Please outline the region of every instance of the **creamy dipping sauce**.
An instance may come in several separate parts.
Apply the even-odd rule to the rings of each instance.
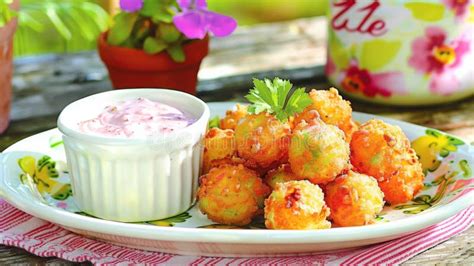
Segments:
[[[105,107],[105,110],[95,118],[79,122],[79,130],[85,133],[114,137],[126,137],[130,138],[137,137],[147,137],[159,134],[166,134],[186,127],[195,122],[195,119],[174,107],[161,103],[149,100],[145,98],[136,98],[138,99],[129,100]]]

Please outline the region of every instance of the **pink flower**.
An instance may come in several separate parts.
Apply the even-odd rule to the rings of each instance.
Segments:
[[[443,1],[451,10],[455,12],[456,17],[461,18],[462,18],[468,13],[468,9],[470,4],[470,0],[443,0]]]
[[[474,185],[474,179],[469,179],[465,180],[463,179],[459,179],[461,180],[457,180],[454,184],[449,190],[450,192],[458,190],[458,189],[472,185]]]
[[[450,42],[447,42],[447,35],[442,28],[432,26],[434,27],[428,27],[425,31],[425,35],[414,40],[412,44],[412,54],[409,60],[409,64],[420,72],[428,74],[435,73],[441,74],[443,72],[448,68],[454,68],[460,64],[463,56],[465,54],[469,51],[469,42],[461,39]]]
[[[443,95],[448,95],[459,89],[460,83],[455,74],[455,72],[461,64],[464,56],[470,51],[470,41],[466,34],[448,43],[446,31],[438,27],[428,27],[425,31],[425,35],[414,40],[412,44],[412,54],[409,60],[409,64],[420,72],[432,75],[429,86],[432,92]]]
[[[357,60],[352,60],[344,75],[340,80],[342,87],[349,92],[358,92],[370,97],[374,97],[378,94],[385,97],[390,97],[393,93],[402,94],[406,92],[404,81],[403,74],[398,72],[370,73],[368,70],[359,68]]]
[[[130,13],[135,12],[139,10],[143,7],[143,0],[120,0],[120,8],[125,11]]]
[[[430,90],[435,93],[442,95],[449,95],[455,92],[459,89],[460,83],[457,78],[454,74],[454,71],[450,69],[445,69],[447,70],[443,73],[439,74],[434,74],[431,78],[429,86],[430,86]]]
[[[173,22],[178,30],[190,39],[204,39],[208,32],[212,32],[217,37],[224,37],[229,35],[237,28],[237,21],[231,17],[219,14],[208,10],[206,0],[177,0],[178,4],[182,11],[173,18]]]
[[[68,204],[64,202],[57,202],[56,205],[57,207],[62,209],[66,209],[68,208]]]

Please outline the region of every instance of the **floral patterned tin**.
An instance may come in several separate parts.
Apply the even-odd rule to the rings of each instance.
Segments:
[[[427,105],[454,101],[474,94],[474,0],[331,0],[329,8],[328,56],[326,71],[329,80],[346,93],[353,97],[380,103],[400,105]]]

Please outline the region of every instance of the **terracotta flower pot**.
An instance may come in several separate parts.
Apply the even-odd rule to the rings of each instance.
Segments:
[[[115,89],[132,88],[165,88],[178,90],[193,94],[196,92],[197,76],[202,60],[208,53],[209,39],[193,41],[183,47],[186,57],[186,61],[182,63],[174,62],[165,51],[155,55],[149,55],[142,50],[122,47],[109,45],[106,41],[107,32],[100,35],[98,43],[99,53],[102,60],[106,65],[113,85]]]
[[[0,133],[4,132],[8,126],[9,122],[9,117],[10,113],[11,103],[12,88],[11,83],[13,72],[13,66],[12,62],[13,54],[13,38],[17,25],[17,19],[13,19],[7,24],[3,27],[0,27]],[[19,5],[19,1],[17,0],[12,5],[13,9],[18,9]]]

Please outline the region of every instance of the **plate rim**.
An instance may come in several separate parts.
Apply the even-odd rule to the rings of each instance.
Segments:
[[[1,163],[6,157],[8,152],[14,151],[15,143],[0,154],[0,195],[8,202],[17,208],[31,215],[62,226],[93,232],[120,236],[161,241],[221,243],[236,244],[240,243],[253,244],[316,244],[375,239],[380,238],[393,238],[417,231],[440,222],[471,206],[474,203],[469,201],[469,197],[473,193],[468,193],[444,205],[435,207],[429,211],[396,221],[355,227],[345,227],[320,230],[279,230],[257,229],[218,229],[198,228],[164,227],[151,225],[122,223],[83,216],[58,209],[38,201],[31,202],[21,197],[19,193],[7,183],[6,170]],[[421,130],[429,129],[425,127],[398,120],[370,114],[354,112],[355,116],[364,119],[377,118],[400,125],[414,127]],[[58,128],[54,128],[34,135],[19,141],[23,141],[41,134],[50,134]],[[472,154],[471,150],[472,146],[465,142],[469,148],[468,154]],[[233,102],[224,102],[231,106]]]

